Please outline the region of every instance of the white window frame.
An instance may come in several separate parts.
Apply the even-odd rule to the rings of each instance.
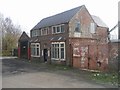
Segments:
[[[95,33],[96,28],[96,24],[92,22],[90,24],[90,33]]]
[[[81,33],[81,25],[80,21],[77,21],[75,24],[75,33]],[[76,28],[80,29],[78,30],[80,31],[76,31]],[[78,25],[79,23],[79,27]]]
[[[32,55],[32,50],[31,53],[31,57],[40,57],[40,47],[40,43],[31,43],[31,47],[33,45],[35,45],[35,55]],[[37,47],[38,49],[39,47],[39,55],[37,55]],[[36,46],[38,45],[38,47]]]
[[[34,30],[30,33],[32,33],[32,37],[39,36],[39,30]],[[34,33],[34,34],[33,35],[33,33]]]
[[[65,52],[66,50],[65,50],[65,42],[52,42],[51,45],[53,44],[55,45],[55,44],[59,44],[59,58],[52,58],[52,56],[51,57],[52,60],[61,60],[61,61],[65,61],[66,56],[65,55],[66,55],[66,52]],[[61,44],[64,44],[64,47],[63,47],[64,48],[64,59],[61,59],[61,47],[60,46]],[[51,55],[52,55],[52,50],[51,50]],[[51,48],[52,49],[52,48]]]
[[[49,33],[49,27],[45,27],[47,28],[42,28],[41,31],[41,35],[48,35]],[[45,34],[43,34],[43,29],[45,32]],[[45,31],[45,29],[46,29],[46,30]]]
[[[61,26],[64,26],[64,24],[60,24],[62,25],[58,25],[52,26],[52,34],[64,33],[65,31],[64,29],[64,32],[60,32],[62,31]],[[57,27],[61,28],[60,29],[59,33],[58,31],[57,33]],[[55,33],[53,30],[54,26],[55,28]]]

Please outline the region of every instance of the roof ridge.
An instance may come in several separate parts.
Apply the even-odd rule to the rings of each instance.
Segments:
[[[20,37],[18,41],[24,40],[28,39],[27,40],[31,38],[26,34],[26,32],[24,30]]]
[[[85,5],[82,5],[68,10],[63,11],[63,12],[52,15],[45,18],[42,19],[45,19],[51,17],[64,13],[75,9],[80,8]]]
[[[52,15],[48,17],[42,19],[37,25],[32,28],[33,29],[38,29],[42,27],[50,26],[62,23],[66,23],[66,22],[70,21],[70,20],[77,12],[77,11],[81,10],[79,9],[85,5],[81,5],[81,6],[76,7],[62,12],[54,15]]]

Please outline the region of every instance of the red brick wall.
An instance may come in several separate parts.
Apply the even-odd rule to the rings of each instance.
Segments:
[[[101,44],[97,45],[96,42],[96,40],[92,39],[78,38],[71,38],[70,42],[71,42],[73,49],[73,67],[79,68],[90,69],[96,69],[105,70],[107,69],[108,61],[108,48],[107,44],[103,44],[99,45]],[[101,63],[101,65],[99,68],[97,62],[99,59]],[[88,61],[89,63],[89,68],[88,65]]]
[[[89,28],[90,30],[90,23],[93,22],[94,22],[91,16],[87,10],[86,7],[82,7],[79,12],[76,13],[76,16],[75,14],[71,20],[70,19],[69,26],[69,37],[74,37],[75,31],[75,25],[76,21],[80,21],[81,34],[80,38],[81,37],[85,38],[83,37],[91,38],[91,34]]]

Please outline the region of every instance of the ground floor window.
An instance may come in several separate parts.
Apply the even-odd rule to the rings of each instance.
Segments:
[[[51,58],[55,60],[65,60],[65,42],[52,42],[51,47]]]
[[[40,57],[40,43],[31,43],[31,56],[34,57]]]

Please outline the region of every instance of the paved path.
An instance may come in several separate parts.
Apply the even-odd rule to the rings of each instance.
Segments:
[[[50,69],[44,64],[37,65],[29,62],[23,61],[16,59],[10,59],[6,58],[8,59],[3,59],[2,65],[3,63],[3,69],[2,74],[3,72],[2,84],[3,88],[108,88],[110,87],[103,84],[99,84],[94,82],[84,78],[86,73],[84,72],[79,75],[77,73],[73,73],[76,71],[66,70],[62,70]]]

